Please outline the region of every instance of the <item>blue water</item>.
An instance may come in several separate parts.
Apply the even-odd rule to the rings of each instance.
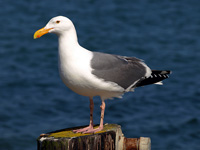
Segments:
[[[106,107],[105,122],[120,124],[126,137],[150,137],[152,141],[152,150],[180,150],[184,149],[195,150],[200,150],[200,82],[199,77],[200,69],[199,65],[200,57],[200,1],[196,0],[184,0],[180,1],[170,0],[164,0],[160,1],[152,0],[103,0],[99,1],[91,0],[56,0],[15,0],[5,0],[0,2],[1,9],[0,10],[0,80],[0,150],[36,150],[36,138],[42,133],[75,126],[85,125],[89,123],[89,101],[87,97],[80,96],[70,91],[62,82],[59,77],[57,65],[57,37],[54,35],[46,35],[37,40],[33,40],[33,33],[44,26],[53,16],[62,15],[69,17],[74,23],[76,27],[80,44],[90,50],[129,56],[135,56],[144,60],[153,69],[168,69],[174,71],[170,78],[164,81],[164,86],[152,85],[136,89],[134,93],[128,93],[121,99],[117,99],[106,101]],[[97,96],[95,103],[94,121],[98,125],[100,117],[100,100]]]

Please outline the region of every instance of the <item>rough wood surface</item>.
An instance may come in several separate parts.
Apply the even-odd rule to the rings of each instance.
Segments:
[[[146,137],[141,137],[139,138],[124,138],[123,150],[151,150],[151,142],[150,138]]]
[[[140,149],[138,150],[151,150],[151,142],[150,138],[142,137],[140,137],[140,144],[139,145]]]
[[[103,130],[94,134],[91,134],[73,133],[72,130],[82,127],[64,129],[44,134],[41,134],[39,138],[37,140],[38,146],[38,150],[136,150],[134,149],[141,150],[151,150],[146,147],[150,147],[150,143],[149,138],[142,138],[144,139],[138,138],[125,138],[121,130],[121,129],[120,125],[112,124],[105,124]]]

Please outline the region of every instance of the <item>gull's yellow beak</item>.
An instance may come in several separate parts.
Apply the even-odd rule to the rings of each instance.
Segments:
[[[48,29],[42,28],[38,30],[34,33],[34,39],[35,39],[39,38],[45,34],[46,34],[53,28]]]

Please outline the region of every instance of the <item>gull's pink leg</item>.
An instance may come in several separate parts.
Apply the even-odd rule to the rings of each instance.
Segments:
[[[88,131],[82,132],[85,133],[92,133],[100,131],[103,129],[103,123],[105,108],[105,103],[103,99],[102,101],[102,105],[100,106],[101,110],[101,116],[100,123],[99,127],[95,129],[93,128],[86,130]]]
[[[81,129],[73,130],[73,132],[77,133],[84,132],[88,130],[93,129],[93,113],[94,105],[93,100],[94,99],[90,98],[90,121],[89,126]]]

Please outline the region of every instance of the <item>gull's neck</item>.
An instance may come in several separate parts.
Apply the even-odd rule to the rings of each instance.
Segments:
[[[59,40],[59,50],[66,49],[64,50],[69,50],[78,46],[79,46],[78,40],[75,28],[73,25],[68,31],[63,31],[59,36],[58,34]]]
[[[59,36],[58,34],[59,40],[59,57],[60,63],[65,63],[71,61],[78,60],[80,56],[87,54],[91,55],[91,52],[87,50],[79,45],[77,36],[76,31],[74,26],[72,26],[70,30],[66,31],[63,31]]]

